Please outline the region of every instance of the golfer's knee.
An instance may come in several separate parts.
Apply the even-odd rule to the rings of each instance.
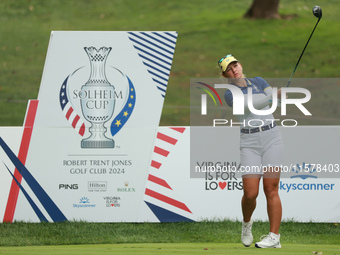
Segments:
[[[258,196],[258,192],[254,191],[250,191],[248,192],[244,192],[243,198],[248,201],[252,201],[256,200],[257,196]]]
[[[264,186],[264,191],[265,195],[268,199],[269,196],[269,198],[278,196],[278,186],[276,185],[266,185],[268,186]]]

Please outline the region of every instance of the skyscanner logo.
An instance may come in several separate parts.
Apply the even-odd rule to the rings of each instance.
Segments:
[[[313,166],[312,164],[307,164],[304,162],[301,164],[297,164],[292,168],[292,172],[293,172],[297,175],[293,175],[289,178],[294,179],[300,179],[301,177],[301,181],[290,182],[292,181],[285,182],[281,180],[279,185],[280,191],[284,191],[288,193],[292,191],[292,192],[296,192],[319,191],[329,191],[334,190],[334,188],[335,184],[333,183],[325,182],[316,180],[318,179],[316,175],[312,175],[317,171]]]

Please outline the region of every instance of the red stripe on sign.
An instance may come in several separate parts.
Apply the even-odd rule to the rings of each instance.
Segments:
[[[167,157],[170,152],[159,147],[155,146],[154,148],[154,152],[161,155],[165,157]]]
[[[80,119],[79,115],[76,115],[76,116],[73,121],[72,123],[72,127],[75,128],[77,123],[79,120]]]
[[[184,132],[186,128],[178,128],[172,127],[170,128],[178,132],[183,133],[184,133]]]
[[[156,161],[152,160],[151,165],[153,167],[159,169],[160,168],[162,164]]]
[[[85,125],[84,122],[81,126],[80,131],[79,129],[79,133],[82,137],[84,135],[85,131]]]
[[[66,115],[66,118],[68,121],[73,111],[73,109],[74,108],[70,107]]]
[[[149,174],[148,179],[150,181],[162,186],[172,190],[172,189],[167,182],[163,179],[157,177],[153,175]]]
[[[39,100],[30,100],[29,103],[27,112],[24,125],[24,129],[20,147],[18,157],[19,160],[25,165],[26,160],[29,147],[32,133],[36,114]],[[13,222],[13,219],[17,202],[19,191],[19,187],[13,178],[12,182],[5,211],[4,215],[3,222]],[[14,172],[14,176],[21,184],[22,176],[16,168]]]
[[[185,211],[192,213],[187,206],[183,203],[166,196],[151,190],[146,188],[145,193],[145,194],[150,196],[154,198],[164,202],[168,204],[172,205]]]
[[[157,138],[164,141],[169,143],[173,145],[175,145],[177,142],[177,140],[173,138],[162,133],[158,132],[157,134]]]

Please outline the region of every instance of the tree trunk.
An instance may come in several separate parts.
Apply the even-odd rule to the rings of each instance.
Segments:
[[[277,19],[281,17],[278,13],[278,9],[280,0],[253,0],[253,2],[251,6],[248,10],[246,14],[244,16],[245,18],[256,19]]]

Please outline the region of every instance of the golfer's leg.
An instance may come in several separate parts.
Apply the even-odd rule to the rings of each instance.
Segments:
[[[262,175],[247,175],[243,176],[243,195],[241,203],[242,207],[243,219],[244,222],[249,222],[254,211],[256,207],[256,199],[258,195],[259,189],[259,183],[261,176]]]
[[[267,202],[267,209],[270,225],[270,232],[277,234],[279,233],[280,223],[281,225],[282,213],[282,207],[281,202],[278,191],[280,178],[279,179],[280,174],[269,174],[265,173],[263,179],[263,187]]]

